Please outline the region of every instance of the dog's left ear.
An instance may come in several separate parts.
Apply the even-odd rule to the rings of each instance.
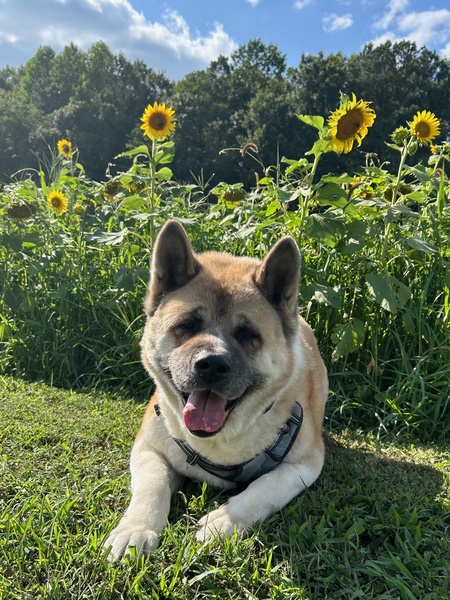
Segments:
[[[290,237],[282,237],[271,249],[263,261],[256,275],[256,284],[263,294],[272,305],[280,311],[288,316],[296,316],[298,307],[298,298],[301,258],[299,250],[294,240]]]
[[[152,258],[151,275],[145,306],[146,314],[153,315],[163,296],[184,286],[199,272],[200,265],[195,256],[188,237],[182,225],[174,220],[169,220],[161,229],[156,240]]]

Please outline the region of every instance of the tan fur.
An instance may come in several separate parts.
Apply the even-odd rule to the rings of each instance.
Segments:
[[[150,283],[145,305],[148,316],[141,343],[143,364],[154,379],[157,389],[148,406],[134,444],[130,461],[133,494],[127,513],[110,535],[105,545],[111,548],[110,557],[117,560],[131,547],[146,554],[158,546],[158,537],[165,526],[171,497],[184,475],[229,489],[235,485],[210,474],[197,465],[188,465],[185,455],[172,438],[184,440],[200,455],[219,465],[235,465],[251,459],[274,442],[297,401],[303,408],[303,424],[294,444],[283,462],[272,471],[261,476],[227,503],[200,520],[196,538],[203,540],[244,530],[282,507],[304,489],[313,483],[320,473],[324,458],[322,425],[328,386],[326,370],[319,353],[313,332],[303,319],[296,315],[300,257],[294,242],[288,237],[279,241],[263,261],[212,252],[194,255],[184,231],[178,223],[170,220],[161,231],[155,246]],[[203,437],[189,429],[183,415],[183,403],[188,395],[206,387],[236,406],[219,414],[227,416],[221,428]],[[226,372],[219,371],[207,387],[202,378],[216,373],[213,359],[217,358]],[[160,417],[155,412],[156,402],[162,413]]]

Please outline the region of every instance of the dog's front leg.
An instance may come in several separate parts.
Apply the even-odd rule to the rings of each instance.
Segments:
[[[320,473],[323,461],[318,456],[318,461],[308,464],[291,464],[283,463],[271,472],[262,476],[253,482],[241,493],[233,497],[225,504],[204,516],[199,522],[199,529],[197,533],[197,539],[201,541],[208,541],[217,536],[231,536],[235,531],[241,533],[254,524],[279,510],[315,481]]]
[[[105,544],[105,550],[112,547],[108,556],[109,560],[117,560],[134,546],[137,555],[146,554],[157,548],[159,541],[159,535],[166,526],[170,505],[171,495],[178,489],[182,478],[174,471],[161,454],[145,447],[145,440],[140,440],[134,445],[131,456],[130,465],[132,481],[132,497],[128,509],[116,528],[111,532]]]

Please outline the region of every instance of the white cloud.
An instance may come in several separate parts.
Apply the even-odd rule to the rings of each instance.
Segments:
[[[261,0],[245,0],[254,7],[258,5],[259,3],[260,5]]]
[[[430,41],[444,43],[450,40],[450,10],[444,9],[440,10],[417,12],[404,15],[398,18],[398,28],[400,32],[404,32],[408,39],[417,43],[418,46],[427,45]]]
[[[350,13],[340,16],[335,13],[331,13],[325,15],[322,20],[323,28],[327,33],[332,32],[344,30],[352,26],[353,24],[353,18]]]
[[[374,23],[374,27],[381,29],[385,29],[389,28],[394,20],[398,14],[405,11],[409,4],[409,0],[390,0],[388,3],[388,11],[379,19]]]
[[[184,17],[177,12],[166,10],[158,20],[150,21],[132,7],[129,0],[32,0],[1,0],[0,23],[0,68],[6,65],[19,66],[33,56],[40,45],[50,45],[58,52],[71,41],[86,51],[95,41],[104,40],[113,52],[123,51],[130,60],[140,58],[157,71],[165,71],[169,77],[176,79],[194,70],[204,68],[221,54],[228,55],[236,49],[237,45],[220,23],[215,23],[206,34],[193,33]]]
[[[300,10],[312,4],[313,4],[314,0],[296,0],[293,5],[295,9]]]
[[[398,11],[389,22],[390,25],[389,30],[372,40],[373,45],[383,44],[387,41],[395,42],[404,39],[416,43],[419,47],[424,46],[437,47],[442,46],[441,55],[447,57],[450,52],[450,10],[444,9],[413,12],[401,12],[400,3],[405,0],[392,0],[391,4],[398,2],[397,7]],[[375,28],[382,28],[384,21],[380,20],[374,23]],[[407,1],[404,6],[407,7]]]
[[[394,32],[390,31],[389,31],[371,40],[369,42],[375,46],[381,45],[389,41],[393,43],[394,43],[400,40],[402,38],[398,38]]]

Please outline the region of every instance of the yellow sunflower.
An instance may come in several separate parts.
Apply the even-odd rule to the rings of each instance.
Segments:
[[[415,136],[420,142],[429,142],[440,134],[440,122],[435,116],[435,114],[425,110],[420,112],[418,112],[410,124],[409,122],[411,134]]]
[[[144,132],[147,135],[153,140],[163,140],[171,134],[175,128],[174,117],[175,112],[172,108],[168,107],[164,104],[159,104],[155,101],[154,105],[148,105],[141,118],[142,124],[140,127]]]
[[[331,114],[328,121],[330,141],[333,150],[338,153],[346,153],[351,152],[355,139],[360,147],[363,138],[368,134],[368,127],[372,126],[376,117],[374,110],[368,106],[371,103],[361,100],[357,100],[355,94],[352,92],[352,99],[344,97],[338,109]]]
[[[47,198],[48,203],[53,210],[59,215],[60,215],[66,212],[68,208],[68,200],[66,196],[62,192],[58,190],[51,190],[48,195]]]
[[[62,139],[57,142],[57,149],[59,154],[69,159],[72,155],[72,143],[66,139]]]

